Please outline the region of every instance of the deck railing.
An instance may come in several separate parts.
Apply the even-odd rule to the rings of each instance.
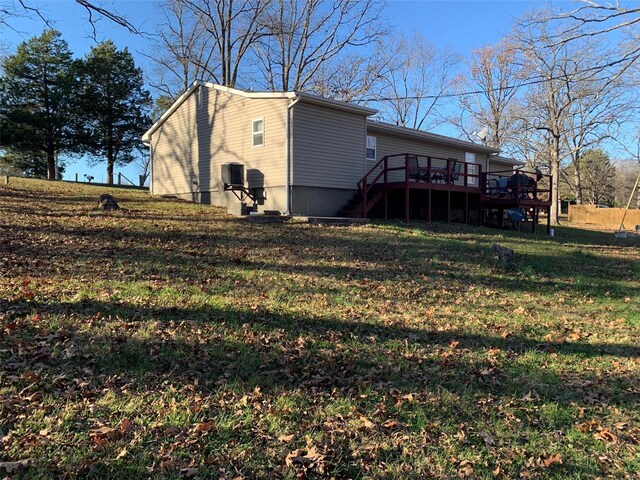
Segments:
[[[391,184],[397,184],[404,183],[405,193],[407,203],[409,198],[409,190],[412,183],[423,183],[440,184],[442,189],[457,189],[454,187],[462,187],[481,190],[482,168],[481,164],[465,162],[454,158],[443,158],[406,153],[384,156],[373,165],[357,184],[363,198],[363,213],[365,217],[379,197],[372,198],[372,193],[383,191]]]
[[[508,170],[491,172],[487,172],[482,175],[482,184],[485,185],[484,196],[484,200],[503,200],[526,199],[539,201],[550,202],[553,183],[551,175],[543,174],[533,171],[522,169],[517,169],[513,170]]]

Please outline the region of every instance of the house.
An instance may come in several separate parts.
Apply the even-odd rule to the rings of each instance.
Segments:
[[[275,210],[292,214],[323,216],[333,216],[340,212],[345,214],[350,204],[360,214],[367,200],[362,198],[362,181],[365,175],[391,168],[384,176],[386,183],[403,183],[408,192],[409,161],[438,182],[412,182],[411,187],[427,189],[431,206],[431,191],[452,191],[454,196],[465,194],[466,203],[479,204],[482,185],[486,183],[485,173],[491,171],[513,172],[515,164],[513,160],[498,156],[498,150],[474,143],[370,120],[377,110],[299,92],[270,93],[244,91],[196,81],[141,138],[151,151],[151,169],[150,192],[157,195],[170,195],[196,202],[234,208],[250,194],[262,210]],[[225,187],[222,170],[225,164],[242,164],[246,178],[240,188]],[[447,219],[451,220],[452,205],[460,202],[449,193]],[[394,202],[394,193],[384,194],[384,215],[388,214],[388,201]],[[444,175],[448,169],[456,172],[456,179]],[[367,211],[373,214],[380,205],[369,205]],[[459,178],[464,165],[464,179]],[[468,222],[469,216],[466,210],[464,215]],[[382,160],[395,155],[396,159]]]

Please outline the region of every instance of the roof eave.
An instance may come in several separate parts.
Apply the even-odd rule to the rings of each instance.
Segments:
[[[396,134],[407,137],[417,138],[435,143],[471,149],[481,153],[499,153],[498,149],[470,142],[432,133],[379,122],[374,122],[368,121],[366,127],[375,130]]]

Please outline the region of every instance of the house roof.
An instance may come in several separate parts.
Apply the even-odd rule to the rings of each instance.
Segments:
[[[429,141],[433,143],[464,148],[478,152],[487,153],[499,153],[498,149],[446,136],[415,129],[408,128],[382,122],[367,120],[367,129],[376,132],[387,133],[403,137]]]
[[[501,155],[497,155],[491,157],[492,160],[498,162],[511,165],[524,165],[524,162],[517,160],[513,158],[500,156]]]
[[[377,110],[302,92],[250,92],[201,81],[196,81],[185,91],[142,137],[142,142],[148,144],[152,135],[189,97],[195,91],[201,87],[209,88],[247,98],[258,99],[286,99],[297,100],[302,102],[359,114],[366,117],[378,113]],[[433,143],[462,148],[477,152],[497,154],[500,150],[482,145],[420,130],[402,127],[382,122],[367,120],[367,126],[368,130],[391,134],[402,137],[428,141]],[[502,157],[493,157],[505,163],[519,164],[515,160]]]
[[[279,99],[298,99],[303,102],[332,108],[368,116],[377,113],[377,110],[372,109],[345,102],[330,99],[302,92],[250,92],[201,81],[196,80],[169,108],[151,127],[141,138],[143,143],[148,143],[152,134],[190,97],[190,95],[200,87],[205,87],[229,93],[247,98],[258,99],[266,99],[270,98]]]

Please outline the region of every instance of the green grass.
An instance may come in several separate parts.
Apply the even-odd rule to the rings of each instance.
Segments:
[[[632,478],[640,475],[640,363],[640,256],[637,239],[615,239],[611,233],[560,226],[554,237],[445,224],[414,224],[409,228],[392,223],[330,229],[306,224],[256,225],[224,215],[219,209],[153,197],[139,191],[12,178],[0,192],[0,462],[29,461],[10,475],[25,478],[93,477],[102,478],[427,478]],[[109,190],[125,208],[115,213],[93,210],[96,196]],[[492,243],[515,249],[515,266],[506,267],[493,261]]]

